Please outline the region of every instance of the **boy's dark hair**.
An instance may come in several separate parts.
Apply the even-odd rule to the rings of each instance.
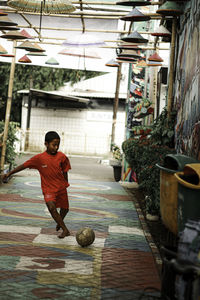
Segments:
[[[50,142],[55,139],[59,139],[60,141],[60,137],[57,132],[53,131],[50,131],[46,133],[45,136],[45,142],[51,143]]]

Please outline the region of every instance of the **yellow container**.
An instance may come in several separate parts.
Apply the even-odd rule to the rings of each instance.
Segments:
[[[178,199],[178,182],[174,175],[175,171],[170,170],[159,166],[160,170],[160,210],[161,216],[163,223],[170,231],[176,235],[177,235],[178,229],[177,213]]]

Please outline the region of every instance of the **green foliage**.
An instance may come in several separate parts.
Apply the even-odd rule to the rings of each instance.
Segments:
[[[174,127],[174,120],[175,122],[174,111],[170,117],[170,121],[167,117],[166,110],[164,110],[157,120],[156,119],[152,126],[152,130],[153,134],[150,133],[150,137],[136,138],[129,139],[123,142],[122,147],[125,154],[125,158],[126,160],[136,173],[139,185],[146,195],[146,209],[148,213],[155,214],[159,215],[160,211],[160,171],[156,164],[162,165],[166,155],[172,153],[176,153],[175,149],[170,146],[174,145],[174,130],[172,136],[172,130]]]
[[[113,156],[113,158],[121,162],[122,160],[122,155],[120,147],[118,146],[114,143],[111,145],[111,149]]]
[[[15,153],[14,143],[18,140],[16,136],[17,129],[19,126],[19,124],[14,122],[10,122],[8,130],[8,136],[6,144],[6,150],[5,163],[11,165],[9,166],[13,166],[15,161],[15,159],[17,155],[16,151]],[[1,134],[4,130],[4,122],[0,122],[0,132]],[[1,157],[1,152],[2,148],[0,146],[0,155]]]
[[[64,83],[70,81],[73,83],[77,82],[82,79],[85,78],[85,79],[97,76],[102,73],[98,72],[86,71],[66,69],[62,69],[47,67],[43,67],[30,65],[26,65],[16,64],[15,71],[13,87],[12,103],[11,120],[14,121],[20,122],[21,112],[21,95],[17,94],[17,91],[30,88],[30,82],[32,77],[33,84],[32,88],[44,90],[48,91],[55,90],[64,85]],[[0,83],[1,81],[0,90],[0,120],[4,120],[5,116],[5,110],[7,98],[9,80],[10,72],[10,64],[0,62]]]

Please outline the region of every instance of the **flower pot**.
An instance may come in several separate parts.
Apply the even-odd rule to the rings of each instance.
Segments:
[[[122,166],[113,166],[114,177],[116,182],[120,181],[121,177]]]

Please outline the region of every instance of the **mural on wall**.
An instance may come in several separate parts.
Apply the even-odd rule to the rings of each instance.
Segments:
[[[179,38],[177,42],[177,51],[175,83],[175,106],[177,110],[176,139],[176,146],[177,152],[187,154],[199,159],[200,159],[200,60],[199,56],[200,48],[200,36],[199,32],[200,26],[200,0],[193,0],[186,4],[185,11],[188,11],[188,17],[185,21],[185,16],[180,19]]]

